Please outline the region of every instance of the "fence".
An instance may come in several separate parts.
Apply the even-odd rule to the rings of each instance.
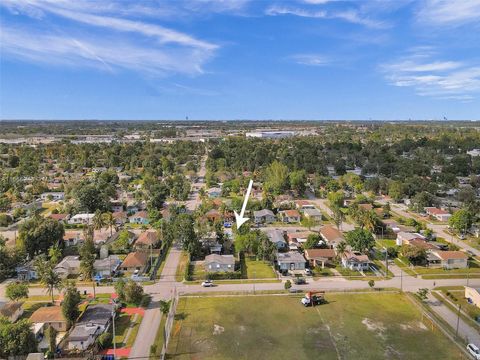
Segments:
[[[166,358],[168,346],[169,341],[174,321],[176,310],[178,303],[178,298],[179,296],[175,286],[174,288],[171,301],[170,308],[165,324],[163,331],[164,340],[161,354],[160,359],[163,360]]]

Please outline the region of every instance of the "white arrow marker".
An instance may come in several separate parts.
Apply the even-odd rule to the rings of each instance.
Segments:
[[[245,218],[244,216],[249,196],[252,188],[253,182],[254,181],[250,179],[246,194],[244,200],[240,214],[240,216],[235,210],[234,213],[236,219],[237,229],[238,229],[250,218]]]

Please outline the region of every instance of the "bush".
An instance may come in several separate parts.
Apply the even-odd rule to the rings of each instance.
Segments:
[[[111,333],[109,332],[104,332],[98,337],[97,342],[99,346],[103,349],[106,349],[112,346],[113,337]]]
[[[235,279],[242,279],[243,277],[241,272],[237,271],[233,272],[211,272],[206,274],[206,279],[215,280]]]
[[[147,294],[145,294],[142,299],[140,303],[140,306],[144,308],[148,307],[149,303],[150,305],[151,300],[151,296]]]
[[[192,271],[193,265],[191,265],[190,260],[190,256],[187,261],[185,269],[184,278],[187,281],[191,281],[192,279]]]
[[[291,288],[292,286],[291,281],[289,280],[287,280],[284,285],[284,288],[287,290]]]

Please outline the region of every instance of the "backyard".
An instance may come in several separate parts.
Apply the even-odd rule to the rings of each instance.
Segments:
[[[217,297],[185,297],[180,299],[169,345],[169,358],[180,359],[323,359],[341,358],[346,359],[438,359],[439,353],[443,359],[462,359],[462,353],[440,332],[422,323],[422,317],[418,310],[402,295],[395,293],[353,294],[339,295],[327,294],[328,304],[310,308],[303,307],[300,303],[300,298],[295,296]]]

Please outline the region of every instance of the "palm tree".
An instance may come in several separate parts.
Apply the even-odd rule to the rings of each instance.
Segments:
[[[95,272],[94,270],[95,254],[95,248],[93,238],[93,229],[90,227],[88,227],[89,230],[85,231],[85,236],[84,243],[80,249],[79,252],[81,258],[80,265],[80,272],[83,276],[85,280],[92,280]],[[94,298],[96,297],[95,288],[95,281],[93,281],[93,292]]]
[[[51,297],[52,304],[54,302],[54,289],[61,290],[62,286],[62,282],[60,276],[54,271],[55,265],[53,262],[47,260],[43,254],[42,256],[37,257],[35,264],[36,269],[40,279],[41,284],[47,288],[47,292]]]
[[[105,225],[109,227],[110,229],[110,237],[112,236],[113,232],[113,228],[116,224],[116,220],[111,212],[108,212],[104,214],[103,213],[104,217]]]
[[[366,229],[373,233],[376,227],[377,221],[377,216],[373,210],[372,211],[364,212],[363,216],[362,217],[362,225],[361,227]]]
[[[50,247],[48,251],[48,255],[52,263],[57,264],[60,259],[62,256],[62,251],[58,243],[53,246]]]
[[[347,251],[347,243],[344,241],[342,241],[337,245],[336,250],[337,257],[340,261],[346,253]]]
[[[93,226],[95,230],[98,230],[102,228],[106,225],[104,217],[101,211],[99,210],[97,210],[94,215],[92,222],[93,222]]]
[[[332,209],[332,218],[338,230],[342,229],[341,228],[341,225],[344,219],[344,215],[340,208],[339,207],[335,207],[333,208]]]

